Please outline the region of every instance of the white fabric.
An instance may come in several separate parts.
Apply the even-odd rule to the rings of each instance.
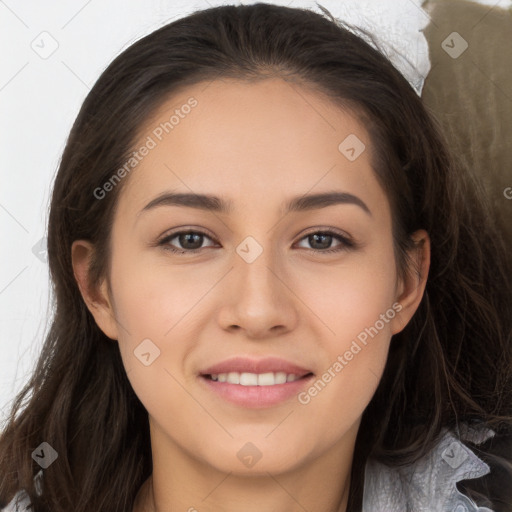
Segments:
[[[441,440],[429,453],[414,464],[402,467],[389,467],[373,460],[368,461],[365,468],[365,475],[362,512],[375,512],[379,511],[394,512],[410,511],[419,512],[493,512],[490,508],[478,507],[476,503],[457,489],[456,484],[463,480],[482,477],[490,472],[489,466],[476,456],[460,439],[479,444],[496,435],[492,430],[471,428],[464,424],[459,434],[461,439],[446,430]]]
[[[343,21],[367,31],[374,36],[378,43],[379,48],[405,77],[414,88],[419,96],[421,94],[425,79],[431,68],[428,45],[422,30],[429,24],[430,20],[426,12],[421,8],[422,0],[394,0],[390,1],[374,0],[345,0],[336,2],[335,7],[331,13],[336,17]],[[372,41],[365,38],[373,47]]]
[[[32,509],[30,508],[31,502],[27,493],[23,490],[18,491],[11,501],[6,507],[1,509],[0,512],[32,512]],[[36,492],[40,497],[42,494],[42,481],[43,471],[42,469],[34,476],[34,483]]]

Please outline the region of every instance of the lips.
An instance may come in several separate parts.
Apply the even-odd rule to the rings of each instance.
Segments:
[[[270,357],[259,359],[253,359],[239,356],[228,359],[200,371],[200,376],[208,376],[233,372],[258,374],[283,372],[283,373],[296,375],[299,379],[313,372],[308,369],[283,359],[274,357]]]
[[[231,358],[206,368],[199,373],[198,378],[201,387],[211,396],[215,396],[238,407],[254,409],[272,408],[291,400],[315,379],[313,372],[302,366],[281,358],[271,357],[257,359],[240,356]]]

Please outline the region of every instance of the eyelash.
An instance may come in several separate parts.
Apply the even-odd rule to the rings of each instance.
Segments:
[[[332,229],[325,229],[327,230],[313,231],[306,234],[299,240],[299,242],[313,235],[325,235],[332,236],[342,243],[337,248],[321,250],[323,249],[308,249],[315,252],[323,254],[328,253],[335,253],[352,249],[356,249],[358,246],[354,240]],[[195,234],[204,236],[216,242],[213,238],[206,233],[201,231],[189,230],[181,230],[167,235],[157,242],[157,246],[164,246],[164,249],[176,254],[195,254],[206,248],[201,248],[185,250],[180,250],[169,245],[169,241],[183,234]]]

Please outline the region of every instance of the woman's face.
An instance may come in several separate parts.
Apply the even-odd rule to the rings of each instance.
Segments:
[[[100,289],[106,302],[92,312],[103,331],[118,342],[127,376],[150,417],[153,452],[163,460],[172,460],[178,453],[224,472],[259,474],[287,471],[324,456],[351,452],[362,413],[377,387],[385,365],[391,336],[402,329],[411,317],[423,293],[422,283],[410,285],[396,278],[389,203],[370,166],[371,141],[363,125],[311,91],[275,78],[255,83],[219,80],[190,87],[168,100],[142,130],[137,146],[137,162],[126,173],[112,229],[111,295],[108,299],[106,281]],[[171,194],[206,195],[219,198],[200,208],[197,199],[172,199]],[[329,193],[332,198],[314,198]]]

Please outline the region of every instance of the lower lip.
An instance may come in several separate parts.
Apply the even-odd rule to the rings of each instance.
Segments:
[[[224,382],[214,381],[209,378],[199,375],[199,379],[212,391],[224,399],[236,405],[251,408],[265,408],[277,405],[289,399],[293,396],[298,394],[304,387],[308,385],[315,376],[310,374],[309,376],[290,382],[268,386],[245,386]]]

